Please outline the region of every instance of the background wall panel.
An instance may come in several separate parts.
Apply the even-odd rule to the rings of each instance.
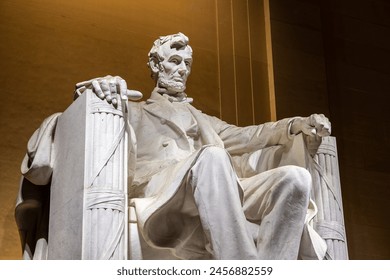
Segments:
[[[277,113],[278,118],[294,115],[307,115],[314,112],[322,112],[329,116],[332,123],[332,133],[337,139],[341,181],[349,255],[351,259],[390,259],[390,212],[388,208],[390,201],[390,166],[388,162],[390,155],[388,147],[390,146],[389,89],[390,72],[388,67],[390,60],[390,2],[379,0],[313,0],[272,0],[270,4],[275,81],[275,93]]]

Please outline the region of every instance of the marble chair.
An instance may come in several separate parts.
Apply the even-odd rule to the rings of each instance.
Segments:
[[[81,96],[57,119],[54,142],[55,156],[51,181],[51,186],[36,186],[25,178],[22,179],[15,215],[20,234],[25,259],[156,259],[175,258],[169,251],[150,248],[143,240],[138,230],[134,206],[128,199],[128,180],[134,170],[132,165],[131,132],[126,121],[126,105],[120,102],[116,109],[106,102],[101,100],[89,90]],[[313,177],[312,197],[319,211],[312,221],[312,226],[326,242],[328,247],[326,259],[348,259],[340,184],[336,142],[335,137],[325,137],[321,139],[314,139],[298,135],[291,144],[280,153],[279,166],[292,164],[307,168]],[[261,161],[259,154],[255,152],[250,155],[254,171],[258,172],[267,167],[256,163]]]

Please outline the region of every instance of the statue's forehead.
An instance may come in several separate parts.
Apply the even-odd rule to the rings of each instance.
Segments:
[[[162,50],[161,55],[165,58],[167,58],[177,55],[184,58],[185,59],[192,59],[192,51],[190,47],[186,46],[183,46],[185,47],[179,49],[175,48],[171,48],[169,43],[167,44],[162,45]]]

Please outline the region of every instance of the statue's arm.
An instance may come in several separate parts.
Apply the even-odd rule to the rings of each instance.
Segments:
[[[263,124],[241,127],[229,124],[215,117],[208,116],[210,122],[224,143],[227,150],[233,155],[238,155],[251,152],[271,146],[285,144],[291,140],[293,136],[302,132],[308,135],[316,135],[322,137],[330,134],[330,121],[323,115],[314,114],[308,117],[300,117],[288,118],[273,122],[268,122]]]

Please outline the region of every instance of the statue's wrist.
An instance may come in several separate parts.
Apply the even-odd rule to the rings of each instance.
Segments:
[[[292,122],[291,126],[290,131],[291,134],[296,135],[302,132],[303,122],[304,124],[304,118],[300,117],[296,117]]]

